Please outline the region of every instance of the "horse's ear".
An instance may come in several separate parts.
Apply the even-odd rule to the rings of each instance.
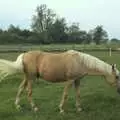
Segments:
[[[115,72],[116,66],[116,64],[112,64],[112,71]]]

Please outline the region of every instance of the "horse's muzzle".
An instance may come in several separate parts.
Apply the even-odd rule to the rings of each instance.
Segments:
[[[117,91],[120,95],[120,72],[118,76],[116,76],[117,84]]]

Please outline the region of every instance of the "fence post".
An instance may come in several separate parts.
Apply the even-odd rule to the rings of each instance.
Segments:
[[[111,48],[109,48],[109,56],[111,56]]]

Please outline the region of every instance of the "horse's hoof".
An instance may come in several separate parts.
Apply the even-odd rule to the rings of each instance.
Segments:
[[[17,104],[16,109],[20,111],[22,110],[22,107],[19,105],[18,106]]]
[[[60,110],[60,114],[64,114],[64,110]]]
[[[39,110],[38,107],[34,107],[34,112],[37,112]]]
[[[77,108],[77,112],[81,112],[82,110],[82,108]]]

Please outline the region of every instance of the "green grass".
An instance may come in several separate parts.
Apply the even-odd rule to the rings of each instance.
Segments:
[[[81,105],[83,109],[83,111],[79,113],[76,112],[75,103],[75,99],[74,88],[71,88],[69,92],[69,96],[65,106],[65,112],[62,116],[59,112],[58,106],[60,101],[64,86],[64,83],[56,84],[49,83],[45,81],[41,80],[37,83],[34,83],[33,90],[33,97],[40,109],[37,113],[33,112],[30,107],[26,98],[26,93],[24,93],[21,97],[21,104],[23,108],[22,111],[17,111],[14,105],[14,102],[17,91],[22,78],[21,76],[17,75],[18,76],[13,76],[0,83],[0,120],[120,120],[120,97],[118,93],[116,92],[116,88],[110,86],[106,83],[102,77],[98,76],[88,76],[81,80]],[[120,69],[120,53],[116,52],[112,53],[112,57],[109,56],[107,52],[90,52],[88,53],[96,56],[109,63],[116,63]],[[20,53],[14,53],[4,54],[0,53],[0,58],[3,58],[15,60],[16,56]]]

